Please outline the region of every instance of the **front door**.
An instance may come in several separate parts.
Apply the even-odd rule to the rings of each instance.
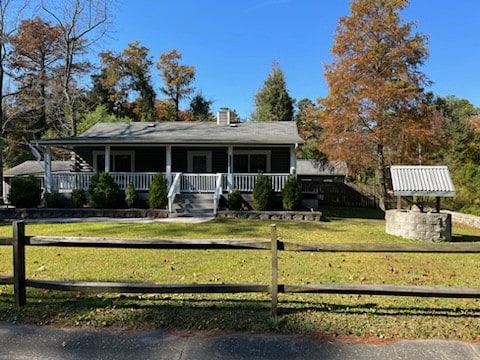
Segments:
[[[207,171],[207,156],[205,155],[194,155],[192,158],[192,172],[195,173],[206,173]]]
[[[188,151],[188,173],[212,173],[212,153],[209,151]]]

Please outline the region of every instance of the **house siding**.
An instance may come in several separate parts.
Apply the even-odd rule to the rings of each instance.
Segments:
[[[166,151],[165,147],[140,147],[138,148],[134,148],[135,154],[135,172],[165,172],[166,166]]]
[[[228,147],[178,147],[172,146],[172,172],[188,172],[188,151],[210,151],[212,154],[212,173],[226,173],[228,170]],[[164,172],[166,169],[166,149],[164,146],[150,147],[118,147],[112,146],[110,151],[134,151],[135,157],[135,172]],[[245,150],[254,152],[256,150],[266,150],[271,151],[271,173],[288,173],[290,170],[290,147],[234,147],[233,151],[241,151]],[[93,151],[103,151],[106,149],[100,145],[96,147],[81,147],[75,149],[78,165],[80,160],[85,162],[93,168]],[[77,166],[77,172],[81,168]]]
[[[271,169],[272,173],[288,173],[290,170],[290,149],[287,147],[283,147],[281,148],[272,148],[271,161]]]
[[[188,172],[188,151],[208,151],[212,153],[212,173],[216,173],[220,172],[223,173],[227,172],[227,164],[228,160],[227,155],[227,148],[223,147],[216,148],[200,147],[189,148],[185,147],[172,147],[172,172]]]

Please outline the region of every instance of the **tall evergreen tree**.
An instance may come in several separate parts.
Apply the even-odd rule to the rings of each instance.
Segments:
[[[197,93],[192,99],[190,103],[190,111],[193,121],[213,121],[214,118],[211,112],[211,106],[213,102],[211,100],[207,100],[201,93]]]
[[[332,50],[333,63],[326,66],[325,76],[329,87],[329,93],[323,104],[325,108],[321,145],[322,149],[330,158],[347,161],[352,171],[361,168],[375,168],[379,185],[378,195],[381,207],[385,209],[386,195],[386,167],[392,163],[412,161],[417,155],[419,144],[424,149],[430,149],[438,139],[437,132],[442,129],[435,120],[434,113],[424,91],[429,82],[425,75],[420,71],[420,67],[427,58],[426,37],[413,31],[413,23],[404,23],[399,12],[407,7],[409,0],[353,0],[350,5],[351,15],[340,18]]]
[[[286,88],[286,83],[283,71],[282,71],[277,62],[273,62],[271,72],[266,79],[262,88],[255,96],[255,110],[251,118],[256,121],[293,121],[293,107],[294,101],[290,96]]]

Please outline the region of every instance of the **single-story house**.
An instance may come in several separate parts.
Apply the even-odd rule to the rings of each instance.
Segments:
[[[230,122],[230,111],[223,109],[217,114],[217,122],[154,122],[98,123],[79,136],[35,140],[31,142],[43,152],[45,161],[45,186],[47,191],[70,191],[77,188],[87,189],[94,172],[105,171],[113,177],[122,190],[131,182],[138,192],[147,192],[155,173],[163,173],[169,185],[169,204],[173,203],[176,193],[204,193],[211,194],[215,203],[223,192],[236,188],[243,192],[252,192],[259,171],[270,177],[274,191],[281,191],[288,175],[296,170],[297,162],[295,148],[304,142],[299,135],[295,122],[256,122],[234,123]],[[70,150],[72,154],[72,170],[63,172],[54,172],[52,166],[52,151],[54,147]]]

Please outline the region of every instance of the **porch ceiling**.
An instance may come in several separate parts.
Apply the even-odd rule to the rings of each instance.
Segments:
[[[210,122],[169,122],[155,123],[131,122],[129,123],[98,123],[81,135],[76,137],[68,137],[36,140],[32,142],[38,145],[76,145],[109,144],[192,144],[253,145],[288,145],[303,144],[303,139],[299,136],[295,122],[257,122],[239,123],[234,126],[226,125],[220,125]]]

